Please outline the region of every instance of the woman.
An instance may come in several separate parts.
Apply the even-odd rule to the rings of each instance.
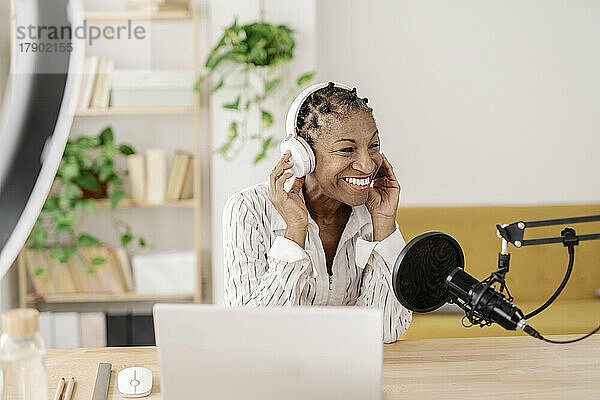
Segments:
[[[255,185],[233,195],[225,205],[223,218],[225,261],[225,303],[232,306],[335,305],[351,305],[380,308],[383,312],[384,342],[394,342],[406,331],[413,315],[396,300],[392,286],[392,271],[396,257],[405,244],[394,220],[401,191],[391,165],[379,149],[379,135],[371,108],[366,105],[368,100],[357,97],[356,89],[347,90],[330,83],[326,86],[312,93],[299,108],[296,124],[298,134],[312,147],[316,161],[315,171],[304,177],[295,179],[289,192],[284,189],[284,182],[292,176],[289,150],[282,156],[273,169],[268,183]]]

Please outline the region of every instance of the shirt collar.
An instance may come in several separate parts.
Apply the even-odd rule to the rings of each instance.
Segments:
[[[371,222],[371,216],[364,204],[357,206],[353,206],[352,211],[342,235],[340,239],[343,242],[348,237],[354,236],[354,234],[360,231],[363,227]],[[271,230],[277,230],[286,229],[287,225],[285,221],[278,211],[273,206],[273,216],[271,220]],[[315,223],[313,219],[309,216],[309,223]],[[304,192],[300,191],[300,196],[304,201],[303,193]]]

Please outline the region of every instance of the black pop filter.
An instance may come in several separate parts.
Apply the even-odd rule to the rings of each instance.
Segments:
[[[415,312],[427,312],[435,310],[445,304],[451,297],[445,283],[447,278],[457,267],[464,270],[464,256],[461,248],[457,241],[448,234],[441,232],[428,232],[417,236],[408,243],[403,249],[396,260],[393,272],[393,286],[396,297],[403,306]]]

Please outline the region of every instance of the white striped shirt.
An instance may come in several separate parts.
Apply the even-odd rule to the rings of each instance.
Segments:
[[[342,233],[333,262],[331,277],[327,271],[325,254],[316,222],[309,216],[308,230],[304,249],[285,237],[286,223],[268,198],[269,182],[252,186],[231,196],[224,208],[223,218],[225,265],[225,304],[232,306],[335,305],[378,307],[383,311],[383,339],[386,343],[395,341],[407,330],[412,319],[412,312],[403,307],[396,299],[392,286],[392,273],[395,259],[406,243],[397,227],[391,235],[379,242],[372,241],[373,231],[371,217],[365,205],[352,207],[352,212]]]

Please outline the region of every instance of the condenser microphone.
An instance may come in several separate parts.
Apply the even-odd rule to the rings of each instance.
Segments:
[[[440,232],[427,232],[416,237],[405,246],[396,260],[393,272],[393,287],[396,297],[403,306],[410,310],[420,313],[432,311],[447,303],[455,303],[464,310],[470,321],[483,321],[488,325],[494,322],[509,330],[523,329],[527,327],[523,312],[490,285],[479,281],[464,271],[464,257],[462,249],[456,240],[448,234]]]

